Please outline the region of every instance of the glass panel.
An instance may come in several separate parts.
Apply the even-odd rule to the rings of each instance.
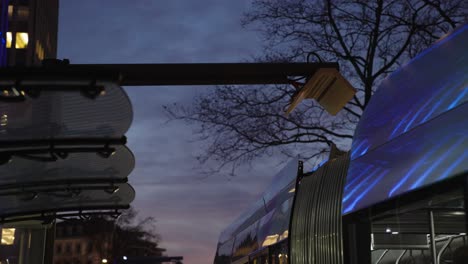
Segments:
[[[407,204],[378,216],[374,216],[372,223],[372,263],[445,263],[464,263],[465,259],[461,262],[457,259],[460,254],[466,254],[468,247],[468,238],[466,234],[466,224],[463,199],[464,197],[461,191],[454,192],[434,197],[411,204]],[[434,232],[434,243],[432,240],[432,232]]]
[[[47,233],[46,228],[39,223],[34,223],[34,227],[30,222],[28,227],[10,228],[14,230],[15,239],[12,244],[4,244],[0,245],[0,263],[4,264],[31,264],[44,263],[38,260],[44,259],[45,251],[43,250],[46,245],[45,241],[47,240]]]
[[[232,260],[235,261],[249,255],[251,253],[258,249],[259,247],[257,239],[257,226],[258,222],[256,222],[256,223],[250,226],[241,232],[236,236],[235,241],[233,252],[233,256]]]
[[[5,216],[13,214],[22,214],[26,215],[38,212],[47,212],[49,211],[58,212],[74,210],[84,210],[96,208],[104,209],[119,206],[127,206],[132,202],[135,196],[135,190],[128,184],[115,184],[119,191],[113,192],[101,190],[83,190],[78,193],[72,194],[66,191],[69,188],[88,187],[91,185],[79,185],[75,186],[64,185],[48,186],[49,191],[53,188],[58,190],[51,192],[38,192],[37,196],[33,196],[30,192],[23,195],[14,195],[2,196],[2,202],[0,205],[0,216]],[[14,192],[21,190],[10,190]]]
[[[269,250],[271,264],[288,264],[289,262],[288,249],[288,240],[283,240],[283,241],[275,245],[270,247],[270,252]]]
[[[234,239],[231,239],[226,242],[220,245],[219,245],[215,259],[215,264],[230,264],[231,262],[231,258],[234,241]]]
[[[15,48],[18,49],[23,49],[27,48],[29,40],[29,38],[28,33],[24,32],[17,32],[16,35],[16,41]]]
[[[385,143],[436,117],[442,113],[452,109],[468,100],[468,89],[466,89],[468,82],[468,54],[465,49],[468,41],[468,26],[466,24],[436,43],[431,47],[422,52],[409,63],[393,73],[381,84],[369,103],[357,126],[352,146],[351,155],[352,160]]]
[[[126,146],[115,146],[116,152],[107,158],[102,157],[94,153],[72,153],[65,159],[58,158],[56,162],[46,162],[27,159],[15,156],[7,163],[0,166],[0,190],[2,185],[11,184],[17,184],[46,181],[61,180],[73,180],[79,179],[83,180],[94,179],[125,179],[133,169],[135,164],[134,156]]]
[[[261,246],[265,247],[276,243],[288,237],[289,223],[291,215],[291,208],[293,199],[291,197],[290,199],[282,203],[276,210],[272,211],[261,219],[259,227],[258,236]]]
[[[468,170],[466,145],[468,145],[468,127],[466,123],[466,113],[468,113],[468,103],[465,103],[429,122],[417,127],[410,132],[403,134],[399,138],[371,151],[367,154],[352,161],[349,168],[343,201],[343,207],[344,213],[349,213],[412,190],[458,175]]]
[[[2,229],[1,230],[1,245],[12,245],[14,244],[15,236],[15,228],[4,228]]]
[[[130,101],[126,94],[121,87],[110,83],[102,83],[105,87],[105,94],[100,95],[94,99],[90,99],[81,95],[79,91],[67,92],[59,93],[51,91],[41,91],[40,96],[34,99],[27,98],[24,102],[8,103],[0,102],[0,116],[2,116],[2,126],[0,126],[0,140],[45,139],[51,138],[96,137],[121,137],[128,129],[131,123],[133,114]]]
[[[295,191],[294,188],[298,170],[298,159],[296,158],[291,161],[273,178],[272,183],[263,194],[261,199],[258,200],[245,211],[221,233],[219,241],[222,243],[238,232],[242,231],[245,227],[258,220],[268,212],[278,207],[280,207],[283,202],[293,196]]]
[[[273,178],[272,182],[263,195],[264,200],[266,204],[285,188],[292,188],[289,186],[294,186],[295,181],[297,176],[299,162],[297,158],[294,158]]]
[[[11,32],[7,32],[6,41],[6,48],[11,48],[12,42],[12,34]]]

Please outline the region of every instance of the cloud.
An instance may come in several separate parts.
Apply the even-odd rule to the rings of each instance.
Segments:
[[[204,147],[198,142],[194,142],[194,129],[181,122],[168,122],[162,111],[162,105],[177,102],[190,104],[195,95],[210,88],[198,86],[194,87],[125,87],[134,106],[134,121],[128,133],[129,145],[136,157],[136,167],[129,178],[137,193],[133,204],[142,216],[156,217],[158,229],[163,239],[162,246],[167,248],[167,255],[184,255],[184,264],[202,264],[212,262],[219,233],[259,196],[279,168],[267,161],[255,164],[254,168],[243,167],[238,176],[229,179],[218,175],[211,175],[207,178],[200,173],[201,169],[194,156]],[[125,0],[62,0],[60,4],[59,39],[58,58],[70,58],[72,63],[163,63],[186,62],[242,62],[261,51],[260,38],[253,32],[245,31],[240,25],[241,15],[250,6],[250,0],[174,0],[170,1],[154,0],[129,1]]]

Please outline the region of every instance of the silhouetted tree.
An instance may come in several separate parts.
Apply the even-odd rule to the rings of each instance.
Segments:
[[[171,119],[179,119],[199,125],[198,137],[207,147],[199,157],[199,161],[215,160],[219,165],[218,170],[229,164],[234,168],[241,163],[248,162],[263,155],[279,152],[289,156],[300,156],[305,159],[316,157],[328,152],[330,145],[334,143],[343,149],[348,148],[357,122],[376,88],[382,79],[444,35],[466,20],[467,16],[467,1],[460,0],[299,0],[254,0],[251,11],[244,16],[243,25],[254,27],[263,33],[267,44],[264,55],[256,60],[269,62],[288,61],[304,61],[319,56],[323,61],[339,61],[341,73],[357,88],[358,92],[352,101],[334,118],[326,113],[313,101],[304,102],[289,117],[283,114],[295,90],[292,86],[266,86],[247,87],[221,86],[196,98],[190,107],[176,104],[164,107]]]
[[[135,209],[131,208],[123,211],[119,217],[115,219],[108,217],[95,217],[86,221],[84,225],[86,234],[93,239],[95,248],[98,252],[107,253],[104,255],[114,258],[124,256],[148,255],[155,256],[161,255],[161,251],[158,247],[161,237],[157,234],[155,226],[156,221],[153,217],[148,217],[141,219],[136,218],[138,214]]]

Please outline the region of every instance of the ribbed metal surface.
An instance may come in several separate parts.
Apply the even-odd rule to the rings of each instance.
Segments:
[[[0,206],[0,215],[4,217],[12,215],[28,215],[40,213],[73,211],[78,210],[90,210],[94,208],[101,208],[99,209],[126,207],[135,199],[135,190],[128,183],[114,185],[118,187],[118,191],[111,193],[99,189],[93,190],[82,190],[78,195],[67,195],[66,191],[67,185],[48,186],[51,188],[56,188],[61,191],[46,193],[41,193],[34,199],[25,199],[20,195],[2,196]],[[83,185],[85,188],[90,186]]]
[[[77,153],[69,155],[66,159],[59,159],[54,162],[43,162],[19,157],[15,157],[9,162],[0,166],[0,190],[6,185],[12,184],[39,183],[46,181],[83,180],[102,179],[107,179],[111,182],[126,179],[133,169],[135,164],[135,160],[131,151],[125,146],[115,146],[115,150],[114,154],[107,158],[101,157],[93,153]]]
[[[104,86],[105,93],[93,99],[86,98],[79,91],[73,92],[42,91],[39,97],[34,99],[28,98],[21,102],[0,102],[0,116],[2,117],[0,129],[0,140],[7,141],[38,139],[75,138],[94,138],[98,137],[113,138],[119,138],[126,133],[130,126],[133,118],[133,113],[131,103],[125,91],[120,87],[112,83],[97,83]],[[67,87],[64,83],[63,90]]]
[[[320,168],[313,174],[302,179],[298,189],[295,204],[291,226],[291,255],[290,259],[292,264],[333,264],[343,263],[341,208],[342,194],[349,162],[349,155],[330,161]]]
[[[129,128],[133,118],[131,102],[123,89],[115,83],[91,79],[85,79],[74,76],[51,75],[46,68],[41,68],[45,77],[50,79],[42,79],[39,73],[36,80],[11,76],[3,76],[0,81],[6,88],[1,90],[0,112],[0,222],[9,221],[11,217],[46,214],[60,212],[94,210],[106,210],[127,208],[135,197],[135,191],[127,182],[127,178],[133,169],[135,162],[133,154],[126,146],[125,134]],[[91,87],[94,82],[102,90],[75,89],[82,86]],[[30,90],[22,90],[35,87],[35,93]],[[12,83],[16,77],[18,83]]]

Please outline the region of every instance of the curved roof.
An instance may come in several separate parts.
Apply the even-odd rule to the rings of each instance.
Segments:
[[[344,213],[349,213],[404,193],[468,171],[466,146],[468,145],[468,130],[466,114],[468,110],[468,54],[465,47],[468,42],[468,24],[465,24],[433,45],[383,81],[369,103],[358,124],[353,141],[351,152],[351,163],[348,173],[343,202]]]
[[[125,134],[131,125],[133,114],[130,101],[124,90],[115,83],[97,78],[86,78],[81,75],[53,76],[41,80],[41,75],[28,76],[25,71],[23,76],[15,76],[16,80],[2,76],[0,83],[4,87],[0,97],[0,200],[0,218],[25,215],[88,210],[126,209],[135,197],[135,191],[127,182],[127,178],[135,166],[133,153],[125,146],[126,142]]]

